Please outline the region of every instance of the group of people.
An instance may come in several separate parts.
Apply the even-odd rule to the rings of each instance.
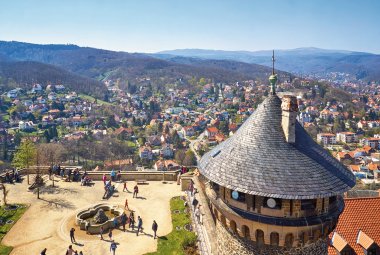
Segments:
[[[105,192],[103,196],[103,199],[107,199],[107,198],[111,197],[115,190],[115,185],[113,185],[111,179],[107,181],[106,179],[103,179],[104,184],[104,188]]]
[[[56,164],[51,167],[50,166],[48,171],[49,175],[49,179],[51,179],[52,175],[57,175],[61,176],[62,179],[65,178],[65,181],[70,182],[72,181],[77,182],[81,181],[81,185],[82,183],[83,176],[86,176],[86,170],[84,173],[81,178],[80,170],[77,168],[73,169],[69,168],[66,169],[62,167],[58,164],[59,165]]]
[[[117,173],[116,172],[113,168],[110,173],[111,180],[115,182],[116,181],[121,181],[121,172],[119,169]]]
[[[130,211],[127,198],[125,204],[125,208],[130,212],[128,216],[124,210],[123,214],[119,218],[115,217],[113,223],[113,228],[108,229],[108,237],[111,242],[110,247],[110,253],[115,254],[117,247],[117,243],[113,239],[113,230],[121,227],[125,233],[127,225],[134,232],[136,227],[136,235],[138,236],[143,230],[143,221],[142,217],[138,216],[136,221],[134,211]],[[101,177],[104,185],[105,193],[103,198],[110,197],[115,190],[115,185],[112,183],[116,181],[121,181],[121,175],[120,170],[116,173],[113,169],[110,173],[110,179],[108,180],[105,174]],[[64,177],[65,170],[59,165],[54,165],[49,172],[49,176],[52,174],[60,174],[62,177],[62,170]],[[72,245],[69,245],[65,255],[83,255],[83,252],[74,250]],[[73,181],[77,180],[77,175],[80,174],[78,169],[75,169],[74,172],[68,171],[67,174],[68,180],[71,180],[71,176],[74,176]],[[84,174],[80,177],[81,185],[86,185],[86,183],[91,181],[88,177],[85,171]],[[158,224],[154,219],[152,225],[152,230],[154,234],[154,239],[158,238],[157,237]],[[70,232],[70,239],[72,243],[76,244],[75,235],[75,229],[71,227]],[[136,184],[133,189],[133,198],[138,198],[139,189],[138,185]],[[103,235],[106,234],[102,226],[100,229],[100,240],[104,240]],[[124,184],[123,191],[125,190],[129,192],[127,188],[127,183],[125,180]],[[46,247],[40,254],[42,255],[46,255]],[[87,233],[88,231],[89,224],[86,228]]]
[[[66,252],[66,255],[83,255],[83,252],[81,251],[80,250],[78,254],[78,251],[73,249],[72,245],[69,245],[69,246]]]
[[[5,175],[5,182],[8,183],[12,184],[14,182],[21,182],[21,178],[19,173],[17,169],[12,169],[12,171],[7,171]]]

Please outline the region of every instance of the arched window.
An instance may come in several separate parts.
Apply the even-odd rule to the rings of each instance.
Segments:
[[[288,249],[292,248],[294,239],[294,237],[292,233],[288,233],[287,235],[286,233],[285,240],[285,247]]]
[[[256,241],[258,246],[261,246],[265,244],[264,241],[264,232],[262,230],[258,229],[256,231]]]
[[[276,232],[272,232],[270,235],[270,245],[274,246],[278,246],[279,244],[279,234]]]
[[[245,239],[246,238],[250,239],[250,231],[248,227],[246,225],[242,225],[241,229],[242,235]]]
[[[303,244],[307,244],[309,240],[309,236],[307,232],[302,232],[300,236],[300,240],[302,243]]]
[[[236,222],[232,220],[230,222],[230,229],[233,233],[237,233],[237,231]]]
[[[329,230],[329,226],[327,225],[325,225],[323,229],[323,237],[327,237],[330,231]]]

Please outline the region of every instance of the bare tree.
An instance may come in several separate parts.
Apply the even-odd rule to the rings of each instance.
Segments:
[[[3,196],[3,203],[5,207],[7,204],[7,196],[9,192],[9,191],[3,183],[0,183],[0,189],[2,190]]]

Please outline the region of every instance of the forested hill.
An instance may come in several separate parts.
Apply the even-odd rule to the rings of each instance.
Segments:
[[[162,59],[144,54],[120,52],[84,47],[79,47],[75,45],[44,45],[16,42],[8,42],[0,41],[0,53],[8,58],[20,61],[34,61],[57,66],[78,74],[84,76],[100,80],[108,78],[111,79],[120,79],[122,82],[128,80],[133,82],[149,76],[151,82],[159,86],[174,82],[181,79],[184,83],[194,77],[198,78],[201,77],[212,79],[222,82],[233,82],[252,79],[266,80],[272,69],[255,64],[241,63],[235,61],[227,60],[211,61],[192,58],[172,58],[168,60]],[[284,76],[288,78],[289,74],[283,72],[279,72],[280,77]]]
[[[289,50],[275,50],[276,60],[276,66],[280,69],[291,73],[316,74],[321,74],[329,72],[341,72],[348,73],[355,76],[359,79],[368,80],[376,80],[380,81],[380,55],[363,52],[358,52],[338,50],[328,50],[310,47],[308,48],[301,48]],[[213,50],[191,49],[180,49],[160,52],[155,55],[169,59],[174,56],[193,57],[204,59],[216,59],[231,60],[248,63],[253,63],[267,66],[271,66],[271,59],[272,51],[229,51]]]
[[[44,85],[51,84],[63,84],[67,87],[73,90],[95,96],[96,97],[103,98],[107,91],[105,85],[99,81],[78,75],[55,66],[32,61],[0,61],[0,83],[10,88],[15,87],[15,86],[30,89],[34,82]]]

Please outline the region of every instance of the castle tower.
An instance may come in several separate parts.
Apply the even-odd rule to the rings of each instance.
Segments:
[[[327,237],[337,224],[338,219],[344,208],[343,193],[355,185],[355,178],[349,171],[311,138],[296,120],[298,108],[296,99],[291,96],[285,96],[282,101],[276,94],[275,87],[277,79],[274,70],[270,77],[271,93],[234,135],[203,156],[199,163],[200,180],[204,182],[204,190],[210,202],[210,208],[215,220],[218,255],[242,255],[251,254],[258,255],[275,254],[320,255],[327,254]]]

